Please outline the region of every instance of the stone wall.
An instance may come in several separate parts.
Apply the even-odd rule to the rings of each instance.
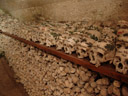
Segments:
[[[36,17],[41,16],[45,17],[47,19],[57,20],[62,21],[69,20],[69,21],[73,20],[77,21],[82,20],[109,20],[113,19],[115,20],[119,19],[123,19],[127,20],[128,14],[127,12],[128,8],[128,4],[127,0],[46,0],[48,1],[44,0],[1,0],[0,3],[0,7],[5,10],[12,14],[14,16],[21,19],[22,20],[30,20]]]

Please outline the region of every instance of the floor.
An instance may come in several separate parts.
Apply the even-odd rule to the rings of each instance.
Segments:
[[[14,77],[14,73],[8,65],[7,60],[3,57],[1,58],[0,59],[0,96],[28,96],[28,95],[25,91],[22,84],[16,83],[14,78],[12,77]]]

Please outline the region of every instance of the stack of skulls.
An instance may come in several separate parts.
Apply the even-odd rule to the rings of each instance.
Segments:
[[[98,23],[97,26],[92,25],[97,23],[92,22],[89,22],[85,25],[87,26],[83,26],[84,30],[82,31],[81,32],[81,37],[82,37],[78,43],[77,42],[76,49],[76,53],[79,59],[80,58],[84,58],[89,56],[89,52],[92,46],[99,38],[101,34],[100,30],[99,32],[99,28]]]
[[[96,67],[98,67],[103,63],[107,62],[112,63],[115,55],[115,48],[116,36],[115,29],[114,27],[113,29],[114,25],[111,21],[109,24],[109,21],[106,25],[106,23],[99,26],[103,26],[102,30],[99,30],[100,35],[99,35],[98,39],[95,40],[94,44],[93,44],[91,49],[90,50],[89,55],[90,61],[93,65],[94,63]],[[99,32],[95,33],[98,34],[98,33]],[[112,26],[113,24],[113,28]]]
[[[89,57],[91,63],[98,67],[103,63],[105,62],[112,63],[116,66],[116,70],[119,72],[126,74],[128,69],[127,64],[127,60],[123,61],[124,60],[120,58],[127,58],[127,56],[122,55],[122,49],[126,49],[124,50],[127,51],[128,42],[127,35],[128,26],[126,21],[120,21],[118,25],[112,22],[85,22],[87,21],[76,22],[70,21],[72,22],[64,22],[46,21],[34,22],[31,24],[30,22],[26,23],[22,23],[15,19],[11,17],[11,18],[8,16],[6,17],[11,19],[7,20],[5,16],[1,16],[1,24],[0,28],[4,31],[6,31],[25,39],[38,43],[42,45],[45,45],[49,47],[54,47],[58,50],[64,51],[65,53],[70,54],[76,54],[78,58],[84,58]],[[128,52],[124,52],[125,55]],[[13,27],[15,24],[15,28]],[[17,31],[21,30],[21,32]],[[116,53],[116,57],[115,59],[115,55]],[[120,48],[118,47],[123,46]],[[22,26],[22,31],[21,29]]]
[[[48,54],[28,45],[26,45],[15,40],[10,38],[5,38],[7,37],[3,35],[0,40],[4,42],[2,43],[3,47],[3,48],[6,52],[6,55],[10,63],[10,65],[14,70],[16,74],[16,76],[17,82],[21,82],[24,86],[29,95],[30,96],[110,96],[121,96],[121,94],[127,94],[127,90],[128,90],[126,86],[122,87],[122,83],[118,81],[114,80],[112,80],[106,77],[95,72],[93,72],[87,69],[80,66],[75,65],[70,62],[67,61],[53,56]],[[126,96],[128,95],[123,95]]]
[[[121,72],[119,73],[127,74],[128,70],[128,22],[124,21],[120,21],[118,24],[119,28],[117,34],[118,38],[117,36],[116,45],[116,51],[115,58],[113,64],[115,65],[116,69],[116,71]]]

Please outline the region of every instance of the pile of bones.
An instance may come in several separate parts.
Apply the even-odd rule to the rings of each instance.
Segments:
[[[112,25],[112,22],[107,22],[108,24],[101,25],[101,23],[99,22],[94,23],[90,22],[89,23],[85,22],[66,22],[62,23],[48,22],[44,21],[41,25],[33,26],[34,28],[29,30],[25,30],[24,28],[23,32],[16,32],[12,34],[14,34],[25,39],[38,43],[42,45],[45,45],[49,47],[56,47],[57,50],[62,50],[66,53],[69,54],[73,54],[73,53],[77,54],[77,57],[80,58],[84,58],[89,57],[91,63],[98,67],[104,63],[105,62],[109,62],[109,64],[114,64],[116,68],[116,71],[121,72],[119,73],[127,74],[128,68],[128,22],[124,21],[119,21],[119,23],[117,25],[120,27],[113,28],[116,26]],[[6,32],[11,32],[10,30]]]
[[[0,15],[0,29],[4,32],[8,32],[30,41],[32,41],[50,47],[54,47],[58,50],[61,50],[68,54],[76,54],[78,58],[84,58],[89,57],[91,63],[97,67],[101,66],[105,62],[110,62],[107,64],[114,64],[117,72],[124,73],[122,74],[127,74],[128,66],[128,22],[123,20],[118,22],[119,23],[114,23],[109,21],[105,22],[89,22],[85,21],[75,22],[66,22],[62,21],[58,22],[41,20],[37,22],[21,22],[16,19],[4,14],[5,15]],[[89,96],[120,96],[127,93],[127,88],[123,86],[121,82],[115,80],[113,81],[109,78],[77,65],[72,64],[72,63],[59,58],[53,56],[39,50],[31,46],[25,44],[3,35],[0,35],[0,44],[1,44],[0,48],[5,51],[5,54],[9,61],[10,66],[12,67],[16,74],[17,82],[23,83],[26,90],[30,96]]]

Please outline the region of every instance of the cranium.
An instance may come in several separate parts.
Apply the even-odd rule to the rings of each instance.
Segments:
[[[87,34],[89,38],[96,40],[95,41],[99,40],[100,36],[101,38],[101,33],[99,31],[95,30],[87,30],[86,34]]]
[[[118,22],[118,25],[123,28],[126,27],[124,28],[128,28],[128,22],[124,20],[122,20]]]
[[[117,34],[116,36],[116,31],[108,27],[106,27],[102,30],[102,34],[100,39],[107,41],[113,42],[114,41],[115,41]]]
[[[120,41],[117,40],[116,43],[116,48],[117,50],[123,46],[128,46],[128,43]]]
[[[67,34],[63,34],[62,36],[59,36],[56,42],[56,49],[58,50],[62,50],[64,46],[64,44],[63,44],[66,38],[68,37]]]
[[[46,43],[46,39],[45,41],[46,37],[45,34],[41,33],[40,35],[39,33],[38,39],[40,42],[40,44],[45,45]]]
[[[88,56],[88,53],[90,49],[95,41],[94,40],[89,38],[86,38],[84,39],[80,42],[77,43],[76,48],[76,53],[78,56],[78,58],[83,58]]]
[[[128,70],[128,44],[126,44],[124,45],[119,47],[117,50],[113,63],[115,65],[116,69],[116,71],[120,72],[121,73],[126,74]]]
[[[74,50],[75,52],[75,47],[74,46],[76,45],[77,41],[75,41],[75,38],[71,37],[73,38],[67,38],[64,42],[64,49],[65,53],[73,54],[72,53]]]
[[[98,41],[94,43],[93,46],[89,52],[89,54],[90,62],[96,65],[96,67],[100,66],[101,64],[101,63],[105,62],[110,61],[110,63],[111,63],[114,57],[115,52],[115,48],[114,44],[108,43],[110,42],[104,42],[106,41],[98,42]]]
[[[81,44],[80,41],[77,45],[76,50],[76,52],[78,56],[78,58],[83,58],[88,56],[87,51],[88,53],[89,48],[87,44],[85,43],[87,42],[82,42]]]
[[[38,41],[37,36],[35,35],[33,35],[31,39],[31,40],[35,42]]]
[[[102,21],[102,26],[107,27],[109,27],[113,26],[113,21],[104,21],[103,23]]]
[[[56,41],[55,39],[58,37],[56,35],[52,34],[47,34],[45,35],[46,37],[46,46],[50,47],[54,45],[55,45]],[[56,37],[55,37],[55,36],[56,36]]]
[[[117,33],[118,37],[117,39],[120,41],[127,42],[128,42],[128,29],[119,29]]]

